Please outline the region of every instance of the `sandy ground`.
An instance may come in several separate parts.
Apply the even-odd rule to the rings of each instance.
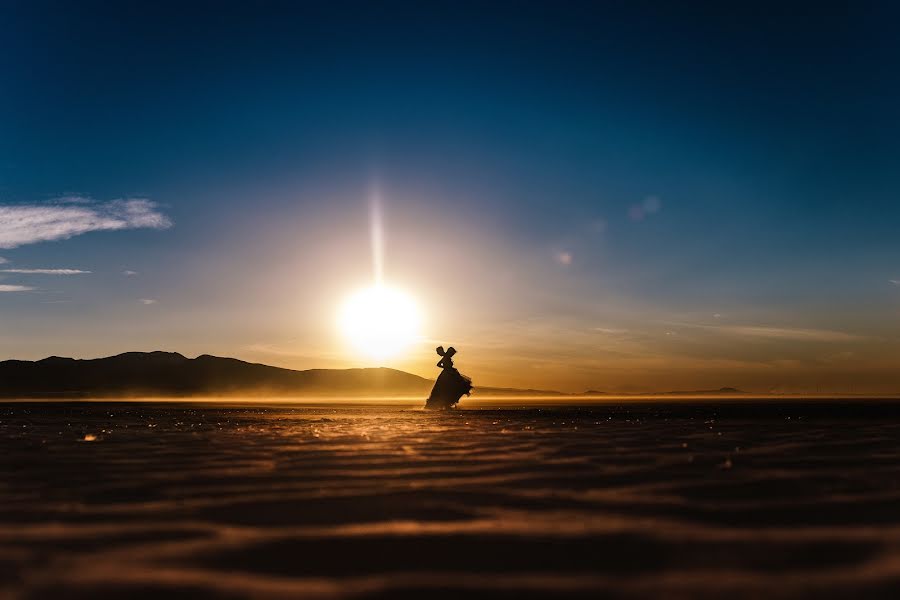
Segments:
[[[406,597],[410,598],[607,596],[616,597],[896,597],[900,591],[900,402],[849,401],[609,403],[579,408],[470,405],[467,410],[436,414],[399,405],[251,406],[175,403],[0,403],[0,598],[265,598]]]

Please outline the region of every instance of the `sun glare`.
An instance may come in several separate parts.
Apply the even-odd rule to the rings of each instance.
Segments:
[[[414,300],[407,294],[395,289],[379,285],[355,293],[344,302],[340,313],[339,324],[342,332],[355,350],[373,359],[385,359],[395,356],[413,344],[419,333],[420,313]]]

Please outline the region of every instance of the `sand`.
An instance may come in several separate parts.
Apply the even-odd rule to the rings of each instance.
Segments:
[[[452,413],[425,412],[403,405],[233,405],[186,403],[0,403],[0,598],[179,598],[504,597],[834,597],[895,596],[900,587],[900,402],[820,401],[807,402],[695,401],[530,407],[508,400],[501,409],[475,403]]]

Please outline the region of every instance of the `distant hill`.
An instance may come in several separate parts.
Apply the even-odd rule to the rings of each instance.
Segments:
[[[562,392],[550,390],[527,389],[492,387],[476,386],[473,389],[472,396],[476,397],[499,396],[522,397],[554,397],[556,396],[563,397],[571,396],[579,394],[570,394]]]
[[[36,361],[9,360],[0,362],[0,398],[96,398],[226,396],[333,396],[356,397],[402,396],[427,397],[434,380],[393,369],[375,368],[292,370],[227,358],[204,355],[191,359],[178,353],[158,352],[131,352],[99,359],[79,359],[52,357]],[[606,395],[603,391],[590,390],[581,394],[568,394],[556,391],[478,386],[476,381],[474,397],[508,396],[576,397]],[[744,393],[734,388],[722,388],[718,390],[700,390],[680,392],[659,392],[651,395],[683,394],[692,395]]]
[[[612,393],[603,391],[593,390],[588,390],[579,395],[588,396],[613,395],[618,396],[651,396],[674,395],[699,396],[706,395],[722,395],[745,394],[746,392],[733,387],[723,387],[718,389],[698,390],[682,390],[668,391],[646,392],[627,392],[623,393],[615,392]]]
[[[745,392],[733,387],[723,387],[715,390],[699,390],[677,391],[660,392],[660,394],[673,395],[706,395],[729,394],[744,394]]]
[[[164,352],[131,352],[111,357],[85,360],[55,357],[34,361],[7,360],[0,363],[0,398],[56,398],[235,396],[335,396],[399,395],[428,396],[433,381],[398,370],[383,368],[293,370],[206,355],[191,359],[178,353]]]

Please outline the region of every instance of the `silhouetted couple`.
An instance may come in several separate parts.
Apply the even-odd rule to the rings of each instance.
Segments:
[[[471,379],[461,374],[453,365],[452,357],[457,353],[453,346],[446,350],[440,345],[435,351],[442,357],[436,365],[443,369],[436,381],[424,408],[433,409],[444,409],[453,408],[459,401],[462,396],[470,394],[472,387]]]

